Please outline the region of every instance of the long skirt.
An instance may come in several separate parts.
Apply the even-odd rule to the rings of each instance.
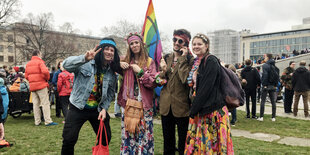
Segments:
[[[189,123],[184,154],[191,155],[189,154],[198,155],[204,154],[205,155],[222,154],[226,154],[233,155],[234,153],[232,140],[231,135],[231,131],[229,121],[228,109],[225,105],[224,107],[209,114],[202,116],[195,116],[194,119],[190,118]]]
[[[125,131],[124,122],[124,112],[122,112],[121,131],[121,145],[120,154],[123,155],[150,155],[154,154],[154,147],[153,126],[153,109],[151,109],[147,111],[144,111],[144,122],[142,118],[141,120],[139,130],[139,132],[134,134],[128,133],[130,132]]]

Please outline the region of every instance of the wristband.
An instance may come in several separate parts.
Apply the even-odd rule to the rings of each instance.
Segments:
[[[141,69],[137,75],[138,77],[142,77],[144,73],[143,69]]]

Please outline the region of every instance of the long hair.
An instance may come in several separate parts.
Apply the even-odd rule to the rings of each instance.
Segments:
[[[144,46],[143,42],[139,41],[140,43],[140,49],[139,56],[138,65],[141,69],[142,68],[147,64],[148,57],[148,54],[146,48]],[[128,47],[125,59],[124,58],[125,63],[126,61],[129,65],[130,63],[133,59],[134,58],[134,54],[130,48],[130,45],[128,45]]]
[[[113,47],[114,49],[114,58],[112,62],[110,64],[111,69],[115,72],[118,72],[120,68],[120,59],[118,53],[118,49],[112,45],[110,44],[101,44],[97,49],[101,48],[100,52],[98,52],[95,56],[94,61],[95,59],[95,63],[98,69],[98,71],[102,72],[103,71],[103,67],[104,61],[107,61],[104,59],[104,55],[103,52],[105,47]],[[110,40],[114,42],[115,42],[113,38],[104,38],[101,40]]]

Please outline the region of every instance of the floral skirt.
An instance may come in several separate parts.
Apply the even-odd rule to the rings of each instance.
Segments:
[[[154,154],[154,147],[153,126],[153,109],[151,109],[147,111],[144,111],[144,121],[141,120],[141,124],[139,128],[139,133],[132,134],[126,131],[125,132],[124,121],[124,114],[122,111],[121,131],[121,145],[120,154],[123,155],[150,155]]]
[[[229,121],[228,109],[225,105],[223,108],[215,111],[209,114],[207,114],[201,117],[199,116],[195,116],[194,119],[190,118],[186,141],[185,152],[183,153],[189,155],[191,154],[196,155],[200,155],[227,154],[232,155],[234,154]]]

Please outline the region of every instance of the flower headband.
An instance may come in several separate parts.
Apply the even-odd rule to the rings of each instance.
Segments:
[[[203,40],[208,44],[209,43],[207,38],[200,34],[198,34],[193,38],[197,38],[195,37],[200,38]]]

